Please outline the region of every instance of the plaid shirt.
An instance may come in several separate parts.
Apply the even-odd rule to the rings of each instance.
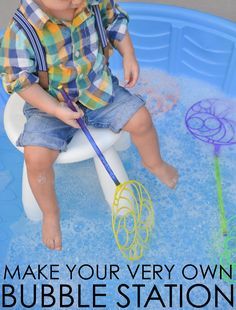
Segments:
[[[91,109],[96,109],[106,105],[113,100],[113,93],[110,70],[106,64],[101,45],[95,26],[95,19],[89,5],[95,2],[99,2],[102,19],[110,42],[114,46],[114,41],[121,41],[126,33],[127,27],[128,17],[118,6],[112,7],[112,0],[87,0],[88,4],[87,8],[81,12],[77,13],[71,22],[59,20],[49,16],[44,12],[40,8],[33,0],[21,0],[20,10],[32,25],[35,29],[46,51],[46,57],[48,66],[49,80],[49,93],[60,101],[63,101],[58,90],[58,86],[62,84],[72,100],[79,101],[84,105]],[[39,83],[35,59],[34,52],[23,30],[16,23],[13,19],[0,42],[0,72],[3,82],[5,88],[8,93],[17,92],[35,83]]]

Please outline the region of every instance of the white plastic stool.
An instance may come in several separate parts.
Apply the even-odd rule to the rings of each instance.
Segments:
[[[94,158],[95,166],[105,198],[109,205],[112,206],[115,190],[115,186],[113,182],[97,156],[94,150],[81,130],[78,130],[69,144],[66,152],[61,152],[55,162],[59,164],[77,162],[85,160],[90,158]],[[108,129],[100,129],[90,128],[90,131],[96,142],[106,158],[120,182],[123,182],[129,179],[117,152],[128,148],[130,144],[129,134],[123,132],[116,134]],[[9,99],[5,108],[4,115],[4,126],[8,137],[14,146],[18,137],[23,130],[25,119],[23,112],[24,101],[18,94],[13,94]],[[30,220],[36,221],[42,219],[42,213],[32,193],[28,180],[25,163],[24,162],[22,181],[22,200],[24,209],[27,216]],[[16,148],[22,152],[23,152],[25,148],[19,147]]]

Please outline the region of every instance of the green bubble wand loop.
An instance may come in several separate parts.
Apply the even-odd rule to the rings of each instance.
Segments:
[[[154,215],[153,204],[149,194],[142,184],[134,180],[132,180],[120,183],[109,164],[94,140],[89,131],[82,118],[76,120],[80,126],[81,129],[94,149],[101,162],[115,184],[116,188],[112,209],[112,227],[116,243],[123,256],[130,260],[137,260],[141,258],[148,243],[154,226]],[[61,86],[60,91],[68,107],[75,112],[77,111],[71,100],[62,87]]]

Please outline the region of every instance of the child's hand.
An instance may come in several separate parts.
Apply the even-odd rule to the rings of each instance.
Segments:
[[[133,53],[132,55],[125,55],[123,58],[124,77],[125,86],[124,84],[124,86],[129,88],[134,87],[138,79],[139,75],[139,66],[135,57]]]
[[[67,107],[66,103],[62,102],[64,103],[60,103],[56,109],[55,113],[55,117],[56,117],[68,125],[75,128],[79,128],[80,127],[76,120],[84,115],[83,111],[80,109],[78,107],[75,103],[73,103],[77,110],[77,112],[72,111],[71,109]]]

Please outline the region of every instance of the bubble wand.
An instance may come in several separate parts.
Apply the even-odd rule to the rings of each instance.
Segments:
[[[120,183],[95,141],[89,131],[82,118],[78,118],[77,121],[81,129],[91,144],[106,170],[115,184],[116,188],[112,209],[112,227],[116,242],[117,245],[123,256],[130,260],[135,260],[139,259],[143,256],[143,252],[150,238],[150,234],[154,226],[154,213],[152,201],[148,192],[142,184],[134,180],[130,180],[122,183]],[[77,112],[77,111],[70,98],[62,87],[59,87],[60,91],[67,105],[72,111]]]
[[[218,204],[220,215],[220,224],[223,235],[227,235],[227,222],[224,205],[219,159],[219,154],[221,146],[231,145],[236,143],[235,135],[236,127],[236,122],[232,118],[232,106],[229,107],[229,104],[234,103],[227,101],[227,102],[222,99],[211,98],[213,99],[205,99],[200,101],[196,103],[187,111],[185,119],[186,126],[187,128],[193,136],[202,141],[214,145],[214,158],[215,176],[217,188]]]

